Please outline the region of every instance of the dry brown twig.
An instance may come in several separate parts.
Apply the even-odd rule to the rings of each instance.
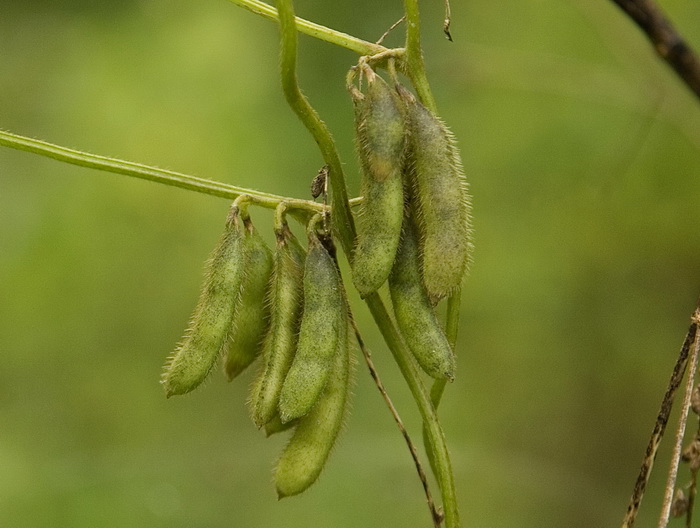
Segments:
[[[674,447],[665,490],[661,513],[658,524],[658,528],[666,528],[670,519],[671,509],[678,471],[678,467],[682,457],[682,447],[686,425],[691,405],[695,375],[697,370],[698,357],[700,346],[700,339],[698,339],[697,327],[700,322],[700,307],[698,307],[692,317],[692,321],[696,328],[695,336],[690,349],[688,374],[686,382],[685,392],[678,424]]]
[[[646,34],[653,45],[658,55],[664,59],[696,96],[700,99],[700,60],[697,55],[677,31],[658,6],[651,0],[613,0]]]
[[[667,390],[664,396],[658,416],[648,444],[639,474],[624,518],[621,527],[626,528],[632,528],[634,524],[649,478],[653,464],[671,412],[675,394],[682,381],[691,351],[691,346],[696,352],[700,344],[698,337],[698,328],[700,324],[700,299],[691,319],[691,323],[672,373]]]

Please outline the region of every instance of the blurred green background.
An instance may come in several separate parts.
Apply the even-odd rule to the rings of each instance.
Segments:
[[[442,2],[423,2],[426,62],[440,111],[459,139],[474,199],[475,263],[464,289],[457,381],[448,388],[441,412],[451,451],[465,527],[589,527],[619,526],[658,407],[700,289],[700,105],[657,58],[641,33],[609,0],[521,0],[502,3],[453,0],[453,45],[442,37]],[[285,441],[281,436],[265,440],[248,419],[245,402],[252,372],[230,385],[219,374],[196,393],[167,401],[158,382],[163,361],[180,338],[197,298],[203,263],[221,231],[228,202],[208,196],[66,165],[22,152],[0,148],[0,525],[10,527],[428,527],[430,523],[418,480],[404,444],[363,364],[358,364],[352,416],[319,484],[302,496],[277,502],[270,471]],[[0,128],[67,146],[281,194],[306,198],[310,181],[322,162],[313,142],[284,103],[277,76],[277,27],[225,1],[139,0],[116,2],[3,0],[0,21]],[[351,52],[301,36],[299,76],[305,91],[335,134],[356,195],[356,162],[352,147],[352,115],[343,75],[357,59]],[[298,0],[299,15],[373,41],[401,15],[401,2]],[[385,383],[416,441],[420,440],[418,414],[363,305],[355,301],[356,313]],[[700,49],[700,4],[689,0],[664,0],[663,6],[690,42]],[[668,445],[659,460],[638,526],[655,526]],[[255,209],[254,219],[272,243],[270,212]],[[388,43],[400,46],[402,29]]]

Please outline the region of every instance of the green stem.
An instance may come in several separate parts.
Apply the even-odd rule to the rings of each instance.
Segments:
[[[451,464],[445,438],[434,407],[422,381],[420,373],[408,349],[391,319],[379,295],[375,293],[364,298],[408,386],[417,405],[423,421],[426,433],[434,454],[434,466],[437,480],[441,490],[446,528],[459,528],[460,524],[457,500]]]
[[[332,221],[334,229],[338,234],[346,254],[351,255],[353,246],[354,234],[354,224],[349,205],[343,169],[335,143],[328,128],[308,101],[299,88],[296,71],[297,45],[297,27],[295,21],[294,9],[292,0],[277,0],[280,27],[281,49],[281,74],[283,90],[288,103],[314,138],[320,149],[325,162],[329,167],[333,210]]]
[[[295,17],[296,26],[298,31],[323,41],[340,46],[362,55],[372,55],[386,51],[386,47],[359,39],[355,37],[314,23],[301,18]],[[231,2],[245,9],[270,20],[279,20],[278,11],[273,7],[263,2],[256,0],[228,0]]]
[[[418,0],[405,0],[406,28],[406,45],[405,68],[404,73],[409,76],[422,103],[429,109],[437,114],[437,107],[426,75],[421,43],[421,31],[420,16],[418,4]]]
[[[220,182],[213,181],[141,164],[78,151],[46,142],[21,136],[0,130],[0,145],[18,150],[34,153],[63,162],[88,168],[134,177],[201,193],[233,200],[243,194],[249,195],[258,206],[273,209],[282,202],[287,203],[288,208],[305,211],[309,214],[323,211],[323,205],[310,201],[285,197],[235,186]]]

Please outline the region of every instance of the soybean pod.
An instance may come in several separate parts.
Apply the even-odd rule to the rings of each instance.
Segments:
[[[396,260],[389,281],[390,292],[397,324],[409,348],[422,369],[432,377],[453,379],[455,370],[455,360],[453,352],[438,321],[427,293],[421,280],[419,247],[415,228],[411,218],[407,217],[404,223],[404,228]]]
[[[304,296],[302,317],[296,353],[291,367],[287,374],[281,391],[278,409],[282,423],[305,415],[314,405],[328,380],[342,325],[341,321],[344,303],[340,276],[335,262],[319,239],[312,221],[309,231],[309,246],[304,268],[303,289]]]
[[[268,301],[271,311],[269,330],[263,341],[263,365],[252,388],[250,401],[251,415],[254,422],[259,428],[269,423],[277,414],[277,407],[282,386],[286,375],[292,363],[296,349],[302,305],[305,252],[285,222],[275,230],[277,242],[274,258]]]
[[[341,429],[346,409],[350,374],[349,335],[349,328],[347,312],[343,306],[342,328],[331,370],[332,374],[318,402],[308,414],[299,420],[294,433],[279,460],[275,472],[275,482],[279,498],[296,495],[303,492],[316,481],[324,466]]]
[[[244,218],[244,233],[241,243],[245,272],[237,298],[230,331],[225,344],[225,357],[224,370],[230,381],[246,369],[259,355],[263,339],[269,323],[269,306],[265,303],[266,293],[272,269],[272,254],[264,241],[252,224],[247,214]]]
[[[205,276],[199,300],[188,329],[182,342],[167,361],[162,381],[167,396],[187,393],[197,387],[209,374],[221,354],[231,327],[236,301],[245,273],[246,265],[241,245],[243,237],[243,227],[238,207],[235,203],[228,216],[224,233],[206,265]]]
[[[441,120],[414,98],[410,92],[399,86],[397,90],[406,104],[408,121],[410,126],[410,168],[407,172],[411,186],[411,200],[415,207],[416,218],[420,233],[422,261],[422,275],[429,297],[434,304],[460,286],[468,267],[471,249],[470,199],[459,153],[453,136]]]
[[[353,283],[362,297],[372,294],[385,282],[391,270],[400,236],[404,203],[402,175],[406,148],[406,128],[403,110],[398,96],[382,79],[367,67],[365,71],[368,85],[366,96],[351,84],[350,89],[355,108],[356,145],[362,170],[361,193],[363,197],[358,216],[356,241],[352,265]]]

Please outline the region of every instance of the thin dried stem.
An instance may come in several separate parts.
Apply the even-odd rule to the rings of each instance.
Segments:
[[[385,31],[382,35],[376,42],[377,45],[381,45],[384,39],[397,27],[403,22],[404,22],[406,17],[404,15]]]
[[[443,33],[444,31],[446,37],[449,41],[453,41],[450,30],[451,20],[451,13],[450,0],[445,0],[445,16],[443,28]]]
[[[661,513],[658,524],[658,528],[666,528],[670,518],[671,507],[679,465],[682,453],[682,447],[687,419],[690,408],[696,370],[697,370],[698,355],[700,351],[700,341],[696,332],[690,352],[689,366],[689,370],[686,382],[685,392],[678,425],[672,457],[663,500]],[[693,323],[697,326],[700,321],[700,306],[693,315]]]
[[[692,515],[694,507],[696,495],[697,495],[697,484],[698,468],[691,468],[691,482],[689,487],[687,503],[686,520],[685,524],[686,528],[691,528],[692,524]],[[698,429],[696,433],[696,441],[700,436],[700,422]]]
[[[407,431],[399,414],[380,379],[377,371],[371,358],[371,354],[364,342],[352,314],[350,312],[350,319],[359,346],[362,352],[371,376],[391,413],[399,429],[405,440],[412,457],[426,496],[426,500],[428,505],[435,528],[440,528],[443,519],[443,515],[435,506],[429,487],[428,481],[418,456],[418,452]]]
[[[690,326],[672,373],[667,390],[664,396],[646,451],[625,516],[622,523],[621,528],[633,528],[639,508],[642,501],[659,446],[667,425],[676,391],[682,381],[687,365],[691,347],[695,342],[698,329],[698,315],[700,311],[700,300]]]

